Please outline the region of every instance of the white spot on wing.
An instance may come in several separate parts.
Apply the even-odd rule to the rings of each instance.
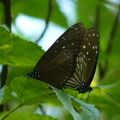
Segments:
[[[65,46],[61,47],[64,49],[65,49]]]
[[[83,48],[86,48],[85,44],[84,46],[83,44]]]
[[[87,44],[90,45],[90,43]]]

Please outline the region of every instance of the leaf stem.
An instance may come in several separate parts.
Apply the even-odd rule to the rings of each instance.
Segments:
[[[1,120],[3,120],[7,117],[13,112],[20,107],[22,106],[20,105],[16,107],[9,111]]]

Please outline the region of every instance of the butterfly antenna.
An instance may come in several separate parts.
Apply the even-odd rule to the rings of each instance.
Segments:
[[[102,91],[100,87],[97,87],[98,89],[104,93],[105,93],[110,96],[113,97],[111,94],[103,90]]]
[[[105,91],[100,89],[100,91],[101,91],[112,97],[113,97],[111,94]]]

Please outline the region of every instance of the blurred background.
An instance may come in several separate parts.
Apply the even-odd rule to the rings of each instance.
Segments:
[[[21,39],[34,42],[41,46],[45,52],[61,34],[67,29],[74,24],[78,22],[83,22],[85,27],[88,28],[94,26],[98,28],[100,35],[100,50],[98,63],[96,73],[93,81],[91,86],[94,88],[89,97],[88,103],[93,104],[100,110],[100,116],[99,120],[120,120],[120,98],[119,94],[120,86],[120,56],[119,54],[120,48],[120,1],[118,0],[11,0],[13,1],[7,0],[0,0],[0,24],[7,24],[7,25],[13,34]],[[39,105],[25,106],[20,108],[18,111],[26,112],[32,112],[40,114],[52,116],[52,117],[64,120],[71,120],[73,119],[66,109],[59,103],[55,103],[50,101],[50,102]],[[16,76],[25,74],[25,70],[24,72],[15,66],[10,66],[11,72],[8,79],[10,81]],[[8,103],[8,110],[12,108],[19,102],[15,99]],[[1,68],[1,74],[6,67],[4,64]],[[88,94],[85,94],[82,100],[85,101]],[[67,90],[74,96],[76,92]],[[7,11],[11,13],[11,17],[7,16]],[[26,69],[29,67],[20,65]],[[34,68],[34,63],[33,66],[31,64],[31,69]],[[10,2],[11,8],[8,7]],[[0,60],[2,65],[4,63]],[[81,94],[77,97],[80,98]],[[16,70],[16,75],[14,74]]]

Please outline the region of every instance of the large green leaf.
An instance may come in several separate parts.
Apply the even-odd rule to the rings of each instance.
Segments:
[[[44,103],[46,99],[50,98],[48,97],[53,97],[54,95],[53,91],[51,91],[51,90],[47,84],[43,82],[38,81],[31,78],[23,77],[18,77],[16,78],[12,81],[11,86],[15,92],[18,96],[20,104],[19,106],[27,105],[31,105],[40,103]]]
[[[11,64],[10,62],[14,63],[11,65],[15,64],[19,66],[35,66],[36,63],[40,58],[43,54],[44,52],[38,45],[32,42],[21,39],[18,37],[14,36],[12,37],[13,41],[13,45],[11,50],[5,55],[0,58],[2,58],[1,61],[5,60],[4,61],[4,62],[1,62],[3,65],[4,63],[5,62],[5,64]],[[8,60],[8,63],[6,63],[7,62]]]
[[[58,98],[62,103],[66,109],[70,112],[74,119],[75,120],[89,120],[87,119],[92,120],[98,120],[100,114],[99,113],[98,109],[93,107],[95,106],[93,105],[91,105],[84,102],[78,99],[71,97],[64,93],[60,90],[55,88],[56,87],[52,87],[52,88],[56,94]],[[75,109],[74,108],[72,104],[71,99],[75,100],[78,104],[76,104],[80,106],[77,106],[77,110]],[[81,109],[81,112],[80,113],[76,111],[80,111]]]

